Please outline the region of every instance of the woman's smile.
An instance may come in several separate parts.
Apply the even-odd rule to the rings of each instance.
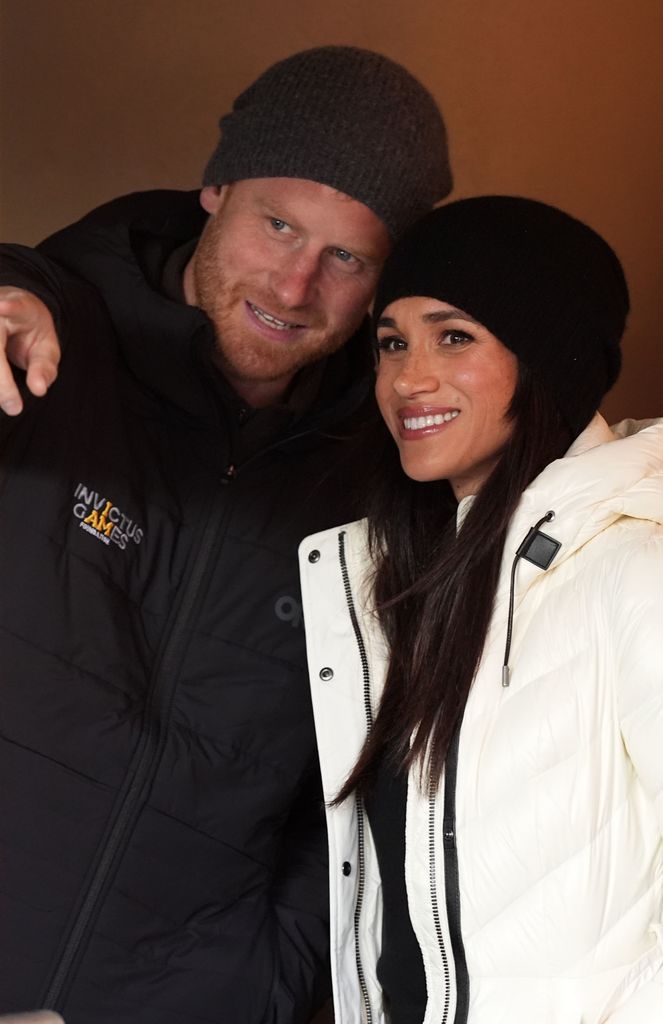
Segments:
[[[401,435],[404,439],[415,440],[419,437],[424,437],[432,433],[436,433],[457,418],[460,414],[458,409],[439,409],[426,407],[422,408],[407,407],[399,411],[399,416],[401,420]]]

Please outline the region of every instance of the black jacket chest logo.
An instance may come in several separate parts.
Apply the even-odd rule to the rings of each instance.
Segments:
[[[78,483],[74,491],[75,503],[73,507],[73,514],[79,521],[79,527],[96,539],[108,546],[113,544],[123,550],[131,543],[140,545],[145,531],[110,498],[82,483]]]

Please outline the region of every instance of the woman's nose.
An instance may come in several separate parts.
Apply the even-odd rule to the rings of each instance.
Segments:
[[[435,393],[439,387],[439,377],[430,359],[426,356],[412,356],[408,355],[395,378],[393,384],[394,389],[399,396],[405,398],[426,393]]]

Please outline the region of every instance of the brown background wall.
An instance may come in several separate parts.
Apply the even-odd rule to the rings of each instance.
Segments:
[[[495,191],[524,194],[558,204],[600,229],[621,255],[631,284],[633,311],[625,346],[624,375],[604,405],[610,418],[663,414],[663,350],[659,303],[663,292],[663,145],[661,141],[663,97],[663,1],[651,0],[347,0],[307,6],[300,0],[242,0],[233,6],[220,0],[0,0],[0,232],[4,238],[31,243],[114,194],[149,187],[195,187],[216,136],[216,121],[234,97],[266,65],[298,49],[325,43],[348,43],[375,48],[406,64],[436,95],[448,120],[456,180],[455,197]]]

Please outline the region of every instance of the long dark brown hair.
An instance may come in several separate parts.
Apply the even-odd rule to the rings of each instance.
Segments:
[[[389,645],[390,661],[379,710],[356,766],[336,800],[340,802],[355,789],[364,795],[370,788],[378,760],[386,756],[397,771],[419,764],[421,779],[435,788],[452,739],[460,723],[483,649],[492,612],[507,529],[523,491],[543,468],[564,453],[573,439],[537,375],[519,363],[518,382],[508,412],[514,427],[497,463],[474,500],[459,532],[456,527],[457,504],[447,480],[419,483],[408,479],[401,468],[397,448],[383,425],[375,423],[372,456],[375,469],[368,515],[370,547],[376,566],[374,585],[377,611]]]

